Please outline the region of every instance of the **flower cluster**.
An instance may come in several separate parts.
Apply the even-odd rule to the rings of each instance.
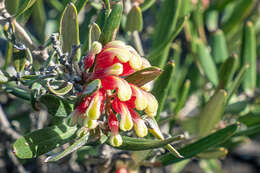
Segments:
[[[102,114],[105,114],[111,133],[110,143],[114,146],[120,146],[122,143],[122,139],[119,133],[119,128],[123,131],[128,131],[134,128],[137,136],[142,137],[147,136],[148,130],[143,119],[142,119],[137,111],[144,111],[147,116],[155,116],[158,108],[158,103],[155,97],[147,90],[150,88],[145,85],[140,87],[126,81],[126,77],[139,70],[149,67],[150,63],[139,55],[131,46],[126,45],[120,41],[113,41],[108,43],[102,48],[99,42],[94,42],[91,51],[86,56],[84,60],[84,73],[83,71],[84,80],[88,83],[96,79],[100,79],[102,86],[90,96],[86,96],[77,106],[72,114],[73,118],[73,124],[77,123],[90,129],[96,128],[97,124],[97,120],[99,120]]]

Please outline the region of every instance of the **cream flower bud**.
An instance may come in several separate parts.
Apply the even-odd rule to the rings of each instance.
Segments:
[[[147,127],[142,119],[138,119],[134,124],[134,128],[136,133],[138,137],[145,137],[148,133],[148,129]]]
[[[122,138],[120,134],[115,134],[111,136],[110,139],[110,144],[113,146],[117,147],[121,145],[122,145],[123,141]]]
[[[95,40],[92,44],[91,48],[91,52],[95,54],[97,54],[101,52],[102,48],[102,44],[96,41]]]

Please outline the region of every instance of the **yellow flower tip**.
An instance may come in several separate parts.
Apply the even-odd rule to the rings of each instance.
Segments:
[[[152,116],[152,117],[156,115],[158,107],[158,102],[155,97],[151,94],[150,93],[146,93],[147,105],[147,106],[144,111],[145,111],[145,112],[148,116]]]
[[[9,24],[7,23],[5,24],[4,25],[3,30],[6,31],[8,31],[9,27]]]
[[[134,123],[134,128],[136,133],[138,137],[145,137],[148,133],[148,129],[143,120],[142,119],[138,119],[136,123]]]
[[[126,49],[111,47],[112,48],[108,48],[104,50],[104,53],[108,53],[111,55],[109,56],[116,57],[117,57],[120,62],[124,63],[128,62],[131,56],[130,52]]]
[[[136,97],[135,101],[135,105],[136,109],[142,111],[140,110],[144,110],[147,106],[147,101],[145,96],[142,90],[137,87],[133,85],[132,86],[133,92]]]
[[[100,111],[102,99],[100,93],[97,93],[93,98],[87,110],[86,109],[86,114],[88,118],[92,120],[96,120],[100,117],[101,113],[101,111]]]
[[[84,126],[89,128],[90,129],[95,129],[96,128],[98,124],[97,120],[92,120],[88,118],[86,118],[84,122]]]
[[[126,101],[130,100],[130,99],[132,95],[132,91],[130,85],[124,80],[120,78],[117,78],[118,86],[118,98],[122,101]]]
[[[124,42],[119,40],[114,40],[116,41],[112,41],[106,44],[105,47],[105,48],[110,47],[115,47],[120,46],[124,47],[125,45],[125,43]]]
[[[128,131],[132,129],[133,125],[133,123],[131,115],[126,105],[122,106],[122,111],[120,123],[120,129],[123,131]]]
[[[142,67],[142,61],[141,56],[137,53],[135,49],[130,46],[126,46],[129,51],[132,55],[130,59],[129,58],[129,63],[131,67],[135,70],[140,70]]]
[[[116,63],[114,64],[108,69],[108,73],[112,75],[119,75],[123,73],[123,65],[120,63]]]
[[[141,86],[142,89],[148,92],[152,90],[153,85],[154,81],[151,81],[145,84],[146,85]]]
[[[96,41],[95,40],[92,44],[91,48],[91,52],[94,52],[92,53],[97,54],[101,52],[102,48],[102,44]]]
[[[141,58],[142,64],[142,65],[141,69],[148,68],[146,67],[151,67],[151,66],[150,62],[146,59],[145,58]]]
[[[123,141],[122,138],[120,134],[113,134],[115,135],[111,135],[110,140],[110,144],[115,147],[120,147],[118,146],[122,145]]]

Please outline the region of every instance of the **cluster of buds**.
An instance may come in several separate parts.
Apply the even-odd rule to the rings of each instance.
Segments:
[[[142,137],[146,136],[148,132],[147,126],[141,117],[138,112],[143,111],[148,116],[152,117],[156,115],[158,104],[156,99],[149,91],[148,85],[138,86],[128,82],[126,77],[137,71],[141,70],[150,66],[149,62],[138,54],[135,49],[127,45],[120,41],[113,41],[108,43],[102,48],[101,44],[97,42],[94,42],[90,51],[84,58],[83,76],[87,86],[92,81],[97,79],[101,81],[101,87],[89,96],[85,96],[76,107],[72,114],[72,125],[78,124],[89,129],[95,129],[102,114],[105,114],[105,119],[111,132],[110,143],[114,146],[120,146],[122,143],[122,139],[119,133],[119,128],[123,131],[129,131],[134,128],[137,136]]]

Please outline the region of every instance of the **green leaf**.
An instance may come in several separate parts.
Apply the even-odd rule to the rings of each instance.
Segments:
[[[212,159],[223,158],[228,154],[228,150],[227,149],[223,147],[218,147],[220,148],[213,148],[206,151],[198,154],[197,156],[202,159]]]
[[[171,137],[167,139],[163,140],[156,140],[140,138],[135,138],[124,136],[122,137],[123,141],[122,145],[116,148],[124,150],[138,151],[139,150],[147,150],[155,148],[159,148],[171,143],[175,141],[178,141],[184,138],[183,137],[182,135],[178,135],[180,136]]]
[[[47,109],[49,114],[53,116],[60,117],[67,117],[72,111],[72,106],[65,100],[57,96],[48,94],[40,97],[40,102],[45,105]]]
[[[237,75],[235,79],[231,84],[227,91],[228,93],[227,99],[226,103],[228,103],[231,98],[233,94],[234,93],[236,92],[241,83],[245,76],[245,74],[249,66],[248,64],[247,64],[243,66]]]
[[[13,94],[13,95],[28,101],[30,101],[31,97],[30,92],[27,91],[23,89],[16,87],[18,86],[5,85],[7,86],[3,86],[3,88],[5,91],[5,92]]]
[[[227,105],[225,108],[225,113],[232,114],[238,114],[244,110],[245,110],[245,109],[249,103],[249,101],[247,100],[242,100],[244,101],[240,101]]]
[[[48,156],[45,160],[45,162],[54,162],[59,160],[63,158],[68,155],[77,150],[83,146],[88,142],[89,134],[88,132],[87,134],[86,134],[79,139],[78,139],[71,145],[63,151],[59,153],[53,154],[55,155]]]
[[[157,57],[151,57],[149,56],[150,61],[151,59],[151,64],[154,65],[158,66],[162,68],[167,60],[170,47],[171,43],[173,40],[172,36],[176,31],[178,27],[176,25],[179,16],[181,4],[181,0],[166,0],[162,2],[159,12],[157,20],[158,21],[156,27],[155,26],[155,31],[153,39],[152,50],[153,50],[159,47],[166,40],[170,42],[165,43],[168,44],[159,51],[161,52],[155,56]],[[172,38],[171,40],[168,40],[168,38]]]
[[[226,128],[219,130],[216,132],[199,140],[188,145],[182,148],[178,149],[178,151],[185,157],[183,158],[177,158],[172,155],[169,153],[168,153],[160,157],[156,160],[164,166],[178,162],[183,160],[188,159],[195,156],[200,153],[205,151],[210,148],[222,143],[231,137],[237,129],[238,125],[236,124],[232,124],[234,125],[227,126]]]
[[[137,71],[134,73],[128,76],[127,76],[125,80],[129,82],[130,83],[131,83],[140,87],[153,80],[159,76],[162,72],[162,70],[161,69],[157,67],[151,66],[152,67],[148,67],[141,70]]]
[[[140,31],[138,32],[142,31],[143,27],[143,19],[142,12],[139,6],[135,5],[134,5],[128,14],[127,13],[126,28],[125,26],[126,31],[134,32],[135,31]]]
[[[248,128],[244,130],[241,130],[235,133],[234,136],[234,137],[241,136],[249,136],[259,134],[260,130],[260,124],[256,125],[255,125]]]
[[[45,40],[45,33],[46,17],[44,5],[44,1],[42,0],[37,0],[35,4],[32,8],[32,17],[35,29],[36,28],[37,33],[40,38],[41,43],[43,43]]]
[[[149,54],[148,56],[150,60],[157,58],[158,60],[159,55],[164,48],[175,39],[178,34],[179,34],[183,27],[185,23],[188,19],[188,16],[187,16],[180,18],[177,22],[175,31],[170,35],[170,37],[165,40],[157,47],[153,49],[152,50]]]
[[[245,75],[245,80],[243,80],[243,85],[242,85],[245,91],[253,92],[256,86],[256,75],[257,71],[256,68],[257,64],[256,46],[256,36],[253,23],[251,22],[247,22],[244,27],[242,45],[241,54],[241,58],[243,62],[244,65],[248,63],[249,67]]]
[[[260,124],[260,116],[251,112],[249,112],[249,113],[238,118],[238,121],[243,123],[244,124],[249,127],[250,126],[252,126]]]
[[[148,10],[156,1],[157,0],[145,0],[140,6],[141,10],[144,11]]]
[[[74,4],[73,3],[69,3],[64,10],[61,18],[59,31],[60,35],[60,39],[62,44],[62,51],[65,53],[70,53],[73,45],[80,45],[79,34],[79,28],[77,16],[77,10]],[[80,50],[81,49],[77,49],[77,50],[74,61],[79,61],[81,55]]]
[[[21,15],[22,14],[33,5],[36,1],[37,0],[24,0],[19,2],[19,7],[16,13],[15,17],[17,17]]]
[[[84,8],[88,1],[89,0],[77,0],[75,4],[78,14],[80,12],[82,8]]]
[[[218,24],[219,14],[217,10],[212,10],[207,13],[206,14],[206,20],[205,22],[208,29],[208,30],[212,32],[217,30],[218,26]]]
[[[238,66],[238,56],[235,54],[230,57],[221,65],[219,73],[219,82],[218,89],[227,89],[231,82],[236,70]]]
[[[214,62],[211,56],[210,55],[208,48],[206,47],[202,41],[203,40],[198,39],[197,41],[196,39],[197,55],[198,61],[202,68],[204,73],[210,82],[215,86],[217,86],[218,82],[218,75],[216,67]]]
[[[64,124],[59,124],[59,125],[46,128],[34,131],[16,140],[13,146],[13,150],[15,154],[18,158],[23,159],[35,158],[38,156],[48,152],[55,148],[60,146],[68,142],[74,137],[75,137],[75,133],[77,129],[77,127],[70,127]]]
[[[14,46],[13,49],[13,64],[15,68],[16,72],[23,72],[25,66],[26,58],[26,48],[24,47],[18,48],[20,47]]]
[[[119,29],[121,19],[123,11],[123,7],[122,3],[118,2],[120,3],[115,4],[112,10],[112,11],[108,17],[104,25],[104,27],[102,31],[102,33],[100,37],[100,42],[104,45],[109,42],[115,39],[116,34],[118,29]]]
[[[214,94],[208,102],[202,109],[200,113],[199,130],[199,132],[200,136],[204,136],[210,133],[218,124],[221,119],[222,115],[224,111],[225,101],[227,94],[225,90],[219,90]]]
[[[226,41],[224,34],[222,31],[223,30],[217,30],[217,31],[213,33],[211,40],[211,47],[212,51],[211,52],[212,56],[216,63],[223,63],[228,57],[228,53]]]
[[[178,113],[184,105],[186,103],[186,99],[187,99],[190,88],[190,82],[191,84],[190,80],[186,80],[184,84],[182,92],[179,99],[178,98],[177,102],[174,112],[176,116]]]
[[[204,160],[200,160],[199,163],[200,167],[203,171],[205,173],[214,173],[216,172],[221,173],[225,173],[225,171],[221,168],[222,164],[220,161],[221,160],[215,159],[202,159]]]
[[[233,11],[228,20],[225,21],[221,27],[221,29],[225,32],[223,33],[228,33],[232,31],[237,25],[241,24],[242,20],[244,20],[250,13],[255,4],[256,0],[237,0]],[[239,12],[240,15],[236,14]]]
[[[6,1],[5,2],[6,8],[8,12],[12,15],[14,15],[18,9],[19,5],[19,0],[8,0]]]
[[[5,65],[4,63],[3,69],[6,70],[10,65],[12,60],[13,50],[13,44],[10,42],[9,41],[6,49],[5,60]]]
[[[70,92],[73,87],[73,84],[69,82],[66,82],[62,84],[61,85],[58,89],[54,89],[51,85],[49,81],[47,81],[47,86],[50,92],[58,96],[62,96],[65,95]]]
[[[175,70],[175,65],[173,62],[169,62],[165,67],[162,74],[156,81],[153,88],[152,93],[156,98],[157,99],[159,104],[157,113],[156,117],[157,121],[160,117],[159,116],[164,107],[165,102],[167,98],[168,92],[172,83],[175,81],[173,81],[173,77]]]
[[[92,23],[89,28],[88,35],[88,37],[84,43],[83,47],[83,51],[84,50],[90,51],[92,43],[95,41],[98,41],[100,37],[101,33],[101,29],[100,28],[96,23]]]

